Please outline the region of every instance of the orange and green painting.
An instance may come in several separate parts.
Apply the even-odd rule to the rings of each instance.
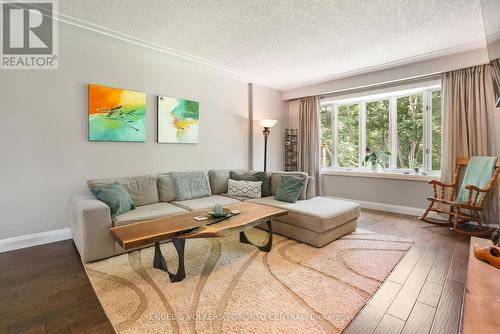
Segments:
[[[199,102],[188,100],[162,96],[158,96],[158,143],[198,143],[199,139]]]
[[[88,107],[89,141],[110,141],[143,142],[146,140],[146,93],[95,85],[88,85]]]

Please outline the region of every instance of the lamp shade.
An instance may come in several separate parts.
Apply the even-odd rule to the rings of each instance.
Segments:
[[[277,124],[277,120],[269,119],[264,119],[260,121],[260,125],[265,128],[270,128]]]

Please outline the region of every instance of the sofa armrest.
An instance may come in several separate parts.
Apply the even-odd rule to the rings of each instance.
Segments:
[[[115,246],[109,228],[112,227],[112,221],[110,213],[110,208],[104,203],[98,200],[89,192],[74,194],[71,199],[71,231],[74,242],[79,252],[83,262],[88,262],[115,255]]]
[[[310,199],[316,197],[315,177],[308,176],[307,186],[306,193],[306,199]]]

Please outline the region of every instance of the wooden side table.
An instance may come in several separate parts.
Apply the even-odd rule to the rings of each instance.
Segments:
[[[493,333],[498,334],[500,329],[500,270],[474,257],[474,246],[485,247],[493,244],[490,240],[475,237],[471,237],[470,244],[469,256],[466,285],[464,296],[464,303],[462,313],[462,317],[461,332],[465,334],[486,334]]]

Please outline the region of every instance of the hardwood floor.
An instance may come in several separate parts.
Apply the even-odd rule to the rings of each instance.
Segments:
[[[457,333],[459,316],[467,266],[468,238],[451,232],[445,228],[417,222],[413,217],[363,210],[358,227],[372,231],[404,237],[415,241],[414,245],[364,308],[346,329],[345,333],[367,334],[372,333]],[[55,243],[0,254],[0,333],[114,333],[89,282],[72,241],[68,240]]]
[[[435,226],[418,222],[411,217],[365,210],[360,218],[359,227],[376,232],[405,237],[415,242],[410,250],[370,300],[346,329],[344,333],[366,334],[373,333],[431,333],[440,334],[457,333],[458,329],[467,265],[469,238],[449,231],[446,227]]]
[[[28,333],[32,334],[45,333],[115,333],[106,316],[92,288],[81,263],[78,253],[71,240],[58,242],[0,254],[0,333]]]

